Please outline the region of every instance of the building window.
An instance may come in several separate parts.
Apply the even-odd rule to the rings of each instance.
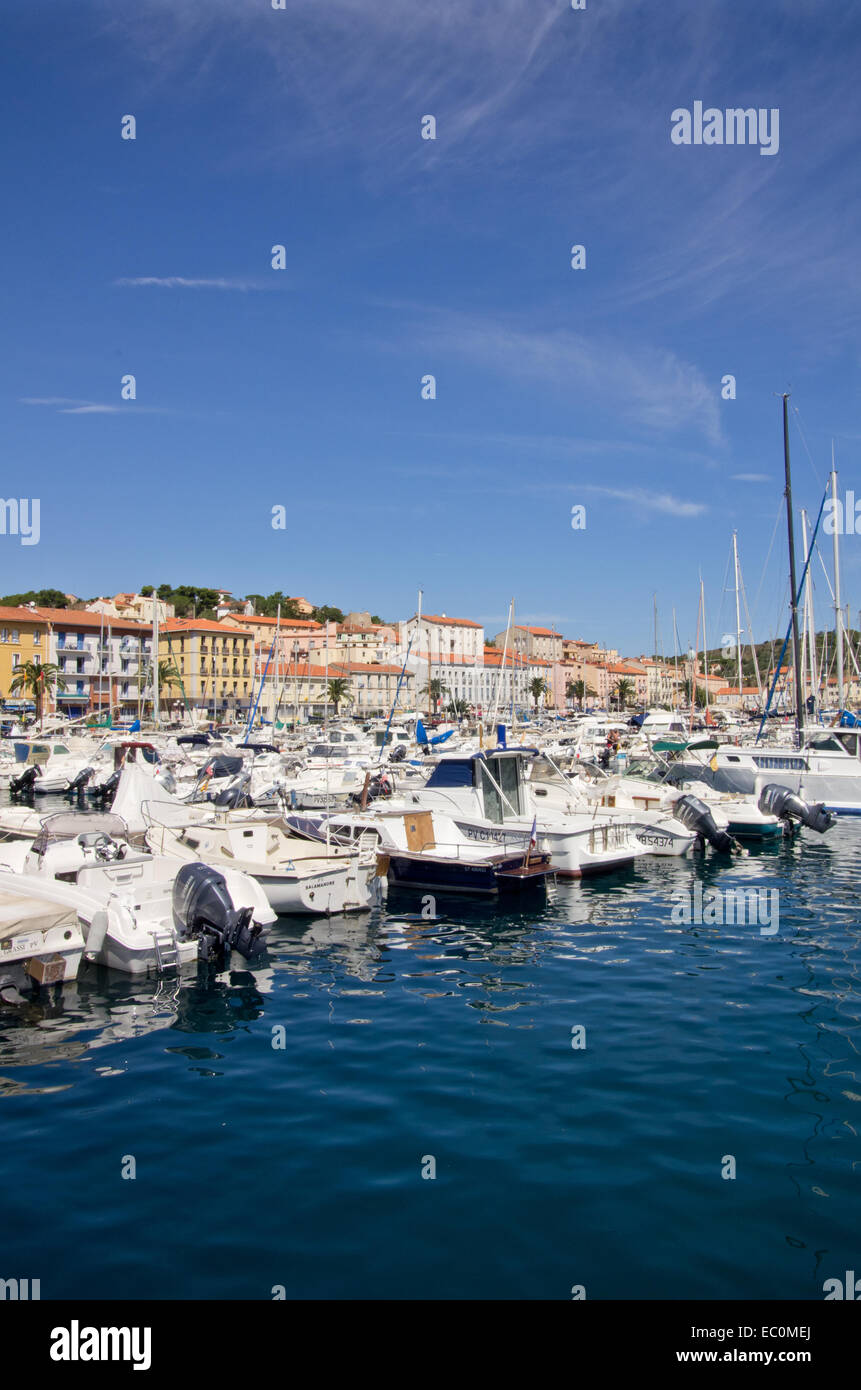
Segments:
[[[34,631],[33,636],[33,645],[40,645],[41,635],[38,631]]]

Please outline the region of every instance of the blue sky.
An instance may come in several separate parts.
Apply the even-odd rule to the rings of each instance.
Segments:
[[[861,12],[815,0],[591,0],[578,12],[565,0],[289,0],[283,12],[263,0],[136,0],[135,4],[6,0],[1,56],[6,206],[2,236],[6,495],[41,498],[41,543],[0,535],[0,592],[55,586],[88,596],[165,582],[293,593],[394,618],[413,612],[421,585],[426,609],[475,618],[497,632],[514,595],[518,617],[633,652],[652,650],[652,593],[657,593],[663,648],[671,652],[673,606],[683,646],[694,641],[700,572],[705,580],[710,639],[716,643],[735,603],[723,584],[735,527],[758,639],[785,625],[783,523],[772,544],[783,488],[779,391],[792,389],[796,501],[816,512],[835,441],[841,485],[861,491],[859,403]],[[672,110],[705,106],[779,109],[780,152],[764,157],[756,146],[675,146],[670,139]],[[861,538],[845,538],[843,598],[861,604]],[[824,625],[828,595],[820,569],[815,602]],[[137,400],[120,400],[123,374],[135,374]],[[287,269],[271,269],[271,246],[287,246]],[[586,269],[571,270],[572,244],[586,245]],[[587,506],[585,531],[569,525],[574,503]],[[136,116],[137,140],[119,138],[124,115]],[[435,375],[437,399],[421,400],[421,377]],[[272,530],[272,506],[287,507],[287,530]],[[737,399],[721,400],[721,378],[735,375]],[[437,118],[436,141],[419,138],[426,114]]]

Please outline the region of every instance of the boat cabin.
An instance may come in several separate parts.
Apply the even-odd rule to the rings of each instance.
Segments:
[[[527,815],[527,800],[524,775],[524,763],[538,751],[533,748],[509,749],[492,752],[481,752],[468,756],[446,755],[441,757],[425,786],[425,791],[445,793],[470,788],[477,794],[483,816],[490,821],[500,824],[505,820],[520,819]],[[456,805],[456,795],[451,798]]]

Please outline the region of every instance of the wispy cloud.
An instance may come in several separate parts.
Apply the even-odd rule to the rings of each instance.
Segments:
[[[205,289],[206,288],[237,291],[268,290],[280,288],[280,282],[269,282],[224,278],[191,278],[179,276],[158,277],[154,276],[143,276],[139,277],[122,277],[114,280],[113,284],[119,286]]]
[[[748,483],[766,483],[774,481],[769,475],[757,473],[738,473],[731,476],[731,480]]]
[[[500,318],[472,316],[448,310],[422,309],[412,331],[413,341],[420,340],[433,360],[451,355],[519,381],[539,382],[558,391],[564,391],[574,405],[599,405],[638,427],[669,435],[690,429],[714,446],[722,443],[717,391],[697,367],[680,359],[675,353],[646,342],[634,344],[602,335],[585,336],[566,329],[525,327]],[[387,338],[380,346],[402,350],[403,342]]]
[[[71,398],[21,398],[20,403],[33,406],[55,407],[56,413],[78,415],[107,414],[169,414],[173,412],[163,408],[137,405],[134,401],[118,403],[103,403],[78,400]]]
[[[680,517],[696,517],[704,514],[708,509],[705,504],[681,499],[667,493],[653,492],[640,488],[615,488],[589,484],[580,485],[579,490],[593,493],[616,499],[647,510],[656,511]]]

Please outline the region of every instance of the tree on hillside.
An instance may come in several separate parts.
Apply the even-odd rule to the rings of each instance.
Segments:
[[[316,621],[322,624],[327,622],[344,623],[344,614],[339,608],[331,606],[322,606],[313,609],[311,617]]]
[[[64,592],[52,589],[44,589],[39,591],[30,591],[23,593],[8,595],[0,599],[0,604],[15,607],[33,603],[40,607],[55,608],[67,608],[70,604]]]
[[[250,593],[245,596],[245,601],[253,603],[255,615],[277,617],[279,605],[280,604],[282,620],[293,619],[299,619],[301,615],[294,600],[279,591],[275,592],[267,596],[257,593]]]

